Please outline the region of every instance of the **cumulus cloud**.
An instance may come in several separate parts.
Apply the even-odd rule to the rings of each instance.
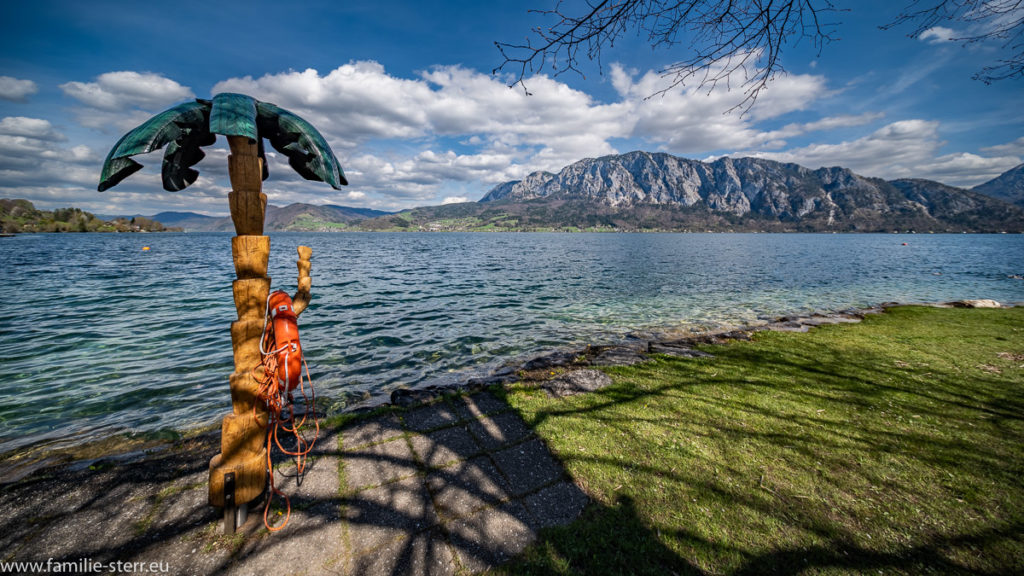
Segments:
[[[922,175],[913,173],[913,167],[934,158],[936,152],[943,144],[938,135],[938,122],[914,119],[891,123],[862,138],[833,144],[814,144],[779,152],[746,152],[738,154],[800,164],[812,168],[827,166],[844,166],[864,175],[888,178],[895,178]]]
[[[940,149],[946,144],[939,136],[939,122],[911,119],[891,123],[864,137],[835,144],[815,144],[779,152],[750,151],[737,154],[800,164],[812,168],[838,166],[849,168],[860,174],[888,179],[905,178],[926,178],[957,186],[972,186],[990,179],[1020,163],[1020,158],[1011,155],[983,156],[967,153],[939,154]]]
[[[981,151],[990,154],[994,154],[1010,156],[1024,156],[1024,137],[1020,137],[1013,141],[1005,144],[982,148]]]
[[[178,103],[196,97],[191,89],[175,81],[154,73],[143,73],[132,71],[118,71],[101,74],[92,82],[67,82],[59,86],[64,93],[81,104],[75,111],[78,122],[84,126],[110,132],[123,132],[131,129],[145,121],[153,114]]]
[[[443,199],[441,203],[443,205],[461,203],[465,203],[470,201],[468,197],[462,196],[448,196]]]
[[[884,117],[884,113],[878,113],[869,112],[858,115],[843,115],[828,117],[812,122],[800,125],[794,128],[801,133],[832,130],[839,128],[853,127],[871,123]]]
[[[175,81],[153,73],[142,73],[130,71],[108,72],[98,76],[94,82],[67,82],[59,86],[66,94],[89,107],[101,110],[117,112],[127,108],[140,108],[148,110],[155,110],[186,99],[195,97],[192,90]]]
[[[952,29],[940,26],[936,26],[923,31],[918,37],[920,40],[932,44],[940,44],[954,39],[956,33]]]
[[[15,102],[27,102],[29,96],[36,94],[38,90],[36,83],[30,80],[24,80],[6,76],[0,76],[0,100],[5,100]]]
[[[635,72],[613,65],[610,73],[613,85],[623,100],[623,107],[635,121],[628,135],[657,144],[664,150],[679,154],[695,154],[710,150],[762,146],[775,142],[782,134],[757,129],[757,122],[805,109],[813,102],[828,94],[823,77],[811,75],[792,75],[780,77],[759,95],[757,103],[746,115],[734,110],[743,103],[745,96],[742,91],[718,88],[709,92],[695,87],[683,87],[652,97],[663,83],[661,76],[653,71],[637,77]],[[792,136],[800,131],[789,131]]]
[[[53,127],[48,120],[24,117],[6,117],[0,120],[0,182],[4,182],[4,188],[44,182],[56,182],[86,184],[93,182],[98,174],[98,163],[102,160],[85,145],[65,146],[67,138]],[[6,192],[2,192],[6,198],[10,195]]]
[[[0,135],[12,137],[17,137],[43,141],[61,141],[66,140],[63,134],[58,133],[48,120],[42,119],[23,117],[5,117],[0,122]]]
[[[887,177],[930,177],[961,185],[984,177],[1021,155],[1024,139],[975,153],[944,154],[938,122],[903,118],[878,127],[884,115],[874,111],[820,117],[812,111],[832,93],[824,76],[810,74],[784,75],[773,81],[747,113],[724,113],[742,103],[745,94],[720,87],[707,91],[683,85],[659,94],[665,80],[657,73],[611,65],[608,78],[615,92],[603,101],[553,78],[538,76],[528,79],[532,96],[506,86],[504,80],[460,66],[437,66],[407,78],[393,76],[378,62],[354,61],[323,74],[313,69],[223,80],[214,86],[212,92],[239,91],[294,111],[317,127],[335,150],[352,185],[339,192],[299,177],[282,157],[267,148],[270,177],[263,186],[272,204],[303,202],[356,205],[390,210],[478,198],[495,185],[540,170],[556,171],[577,160],[621,152],[620,145],[692,156],[730,151],[810,166],[842,165],[866,175]],[[109,72],[89,82],[67,82],[60,87],[79,103],[79,123],[109,132],[124,133],[166,107],[194,96],[191,89],[173,80],[148,72]],[[15,181],[27,183],[35,161],[37,183],[52,175],[38,166],[60,155],[71,176],[63,176],[92,188],[102,160],[87,147],[66,146],[62,135],[46,120],[14,117],[0,120],[0,162],[24,173]],[[185,192],[163,193],[159,183],[160,152],[138,159],[146,168],[111,192],[130,198],[138,191],[147,191],[146,206],[166,201],[167,208],[225,213],[228,188],[226,151],[222,140],[199,165],[200,180]],[[861,135],[836,143],[829,132],[857,133]],[[783,122],[799,113],[800,122]]]
[[[622,134],[622,120],[615,108],[598,104],[588,95],[545,77],[531,80],[532,97],[510,89],[499,79],[457,66],[437,67],[414,79],[401,79],[390,75],[376,62],[360,61],[344,65],[324,75],[313,69],[264,76],[257,79],[249,77],[226,80],[214,86],[214,92],[229,91],[245,92],[259,99],[273,102],[306,118],[321,130],[333,146],[343,149],[353,149],[371,140],[391,139],[422,140],[445,136],[479,135],[489,143],[547,148],[552,159],[557,161],[613,152],[605,140]]]

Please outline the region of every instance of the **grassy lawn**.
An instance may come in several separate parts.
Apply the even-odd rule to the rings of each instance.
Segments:
[[[511,574],[577,573],[581,574],[940,573],[998,574],[1024,573],[1024,309],[976,310],[900,307],[856,325],[825,326],[807,334],[759,333],[753,341],[705,347],[715,358],[684,361],[663,356],[635,367],[607,369],[615,385],[595,393],[557,400],[529,387],[509,391],[508,399],[566,465],[570,474],[594,500],[580,519],[570,526],[546,530],[522,559],[501,570]]]

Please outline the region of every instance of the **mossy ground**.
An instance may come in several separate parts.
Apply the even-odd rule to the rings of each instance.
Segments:
[[[546,530],[523,558],[502,570],[508,573],[650,574],[871,573],[1024,573],[1024,309],[970,310],[899,307],[855,325],[825,326],[806,334],[759,333],[753,341],[706,348],[715,358],[685,361],[664,356],[634,367],[607,369],[615,385],[598,392],[558,400],[529,387],[510,391],[508,399],[558,456],[594,501],[574,525]]]

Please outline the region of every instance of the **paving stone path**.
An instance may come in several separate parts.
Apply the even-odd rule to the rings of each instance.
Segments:
[[[0,523],[0,561],[59,562],[157,562],[171,574],[454,574],[477,574],[508,560],[528,547],[541,527],[568,523],[578,517],[588,499],[566,476],[563,467],[510,407],[487,391],[358,422],[342,430],[323,431],[301,482],[288,463],[277,470],[278,487],[291,496],[292,515],[287,527],[273,535],[250,529],[247,536],[223,537],[216,511],[206,504],[206,460],[196,453],[179,451],[162,458],[129,464],[37,473],[0,491],[0,508],[6,511]],[[262,516],[262,506],[250,515]]]

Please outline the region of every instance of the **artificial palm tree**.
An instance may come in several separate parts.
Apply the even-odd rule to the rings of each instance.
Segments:
[[[226,136],[230,145],[229,172],[233,191],[229,195],[229,206],[236,233],[231,243],[237,279],[232,285],[238,318],[231,326],[235,371],[230,378],[233,413],[223,417],[221,451],[210,462],[209,504],[225,509],[225,530],[233,532],[238,521],[235,510],[259,496],[265,488],[267,453],[264,431],[269,419],[266,409],[257,399],[257,384],[251,374],[262,367],[259,343],[264,325],[264,314],[271,281],[266,275],[270,248],[269,237],[262,235],[267,197],[261,191],[261,183],[268,175],[262,142],[265,137],[276,150],[287,157],[292,168],[307,179],[325,182],[336,189],[348,183],[334,154],[319,132],[302,118],[282,108],[239,94],[221,93],[208,100],[197,99],[166,110],[124,135],[115,145],[104,162],[98,190],[108,190],[143,167],[130,157],[166,147],[162,168],[163,187],[169,191],[180,191],[196,181],[199,173],[193,168],[205,155],[201,147],[214,144],[217,134]],[[294,313],[301,314],[310,301],[310,248],[300,245],[298,290],[294,298]]]

